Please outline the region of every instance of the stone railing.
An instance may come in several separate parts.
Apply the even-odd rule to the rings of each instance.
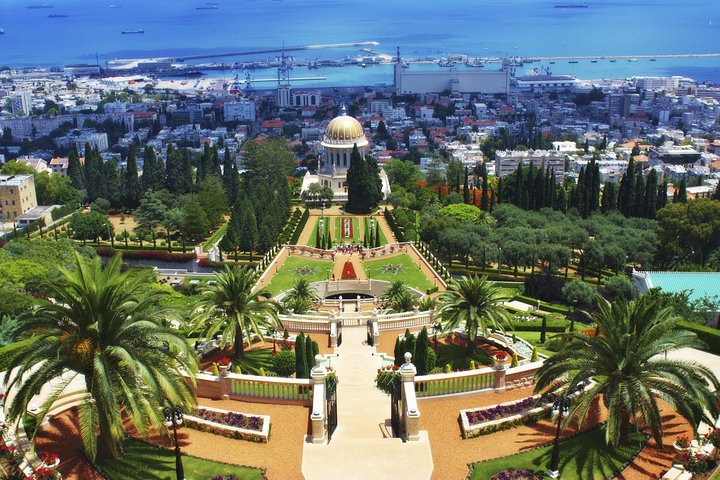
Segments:
[[[379,331],[404,330],[409,328],[424,327],[422,326],[428,327],[433,324],[433,318],[432,311],[417,311],[398,314],[391,314],[382,316],[378,316],[377,322]]]
[[[300,379],[249,375],[229,373],[219,376],[199,372],[196,376],[196,388],[197,396],[206,398],[229,399],[241,401],[281,404],[310,405],[312,401],[312,391],[310,379]]]
[[[433,397],[447,395],[483,392],[502,391],[528,387],[534,385],[534,376],[543,362],[535,362],[525,365],[507,369],[503,367],[487,367],[479,369],[457,372],[419,376],[415,377],[415,390],[419,398]]]
[[[334,322],[329,317],[321,318],[302,318],[292,315],[279,315],[278,317],[282,327],[289,330],[307,332],[319,332],[326,333],[330,332],[330,324]]]

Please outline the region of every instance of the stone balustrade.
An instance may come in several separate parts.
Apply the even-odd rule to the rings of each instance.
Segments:
[[[196,392],[199,397],[227,399],[242,401],[278,404],[310,405],[312,401],[312,388],[310,379],[300,379],[239,374],[229,373],[219,376],[199,372],[196,377]]]

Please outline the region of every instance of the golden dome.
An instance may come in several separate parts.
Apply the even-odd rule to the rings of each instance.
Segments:
[[[342,114],[329,122],[325,132],[325,140],[332,142],[349,142],[351,143],[360,139],[365,140],[363,128],[359,121],[353,117],[348,115]]]

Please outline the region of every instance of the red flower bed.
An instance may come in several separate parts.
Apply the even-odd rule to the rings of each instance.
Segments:
[[[346,261],[343,267],[341,278],[343,280],[352,279],[356,279],[357,277],[354,268],[353,264],[349,261]]]
[[[344,238],[351,238],[354,236],[353,233],[353,223],[352,218],[348,217],[342,217],[341,220],[341,237]],[[346,236],[345,231],[346,224],[348,228],[347,230],[347,234]]]
[[[156,260],[162,261],[183,263],[195,259],[195,253],[170,253],[165,251],[155,250],[118,250],[106,247],[96,249],[97,254],[104,257],[111,257],[120,252],[124,260],[125,259]]]

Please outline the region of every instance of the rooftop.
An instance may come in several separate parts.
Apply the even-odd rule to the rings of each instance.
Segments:
[[[659,288],[663,291],[668,292],[681,292],[686,290],[690,292],[689,300],[698,300],[705,296],[710,297],[720,297],[720,272],[665,272],[643,271],[636,271],[633,276],[641,294],[652,288]]]
[[[33,177],[32,175],[0,175],[0,185],[7,186],[19,186],[21,185]]]

